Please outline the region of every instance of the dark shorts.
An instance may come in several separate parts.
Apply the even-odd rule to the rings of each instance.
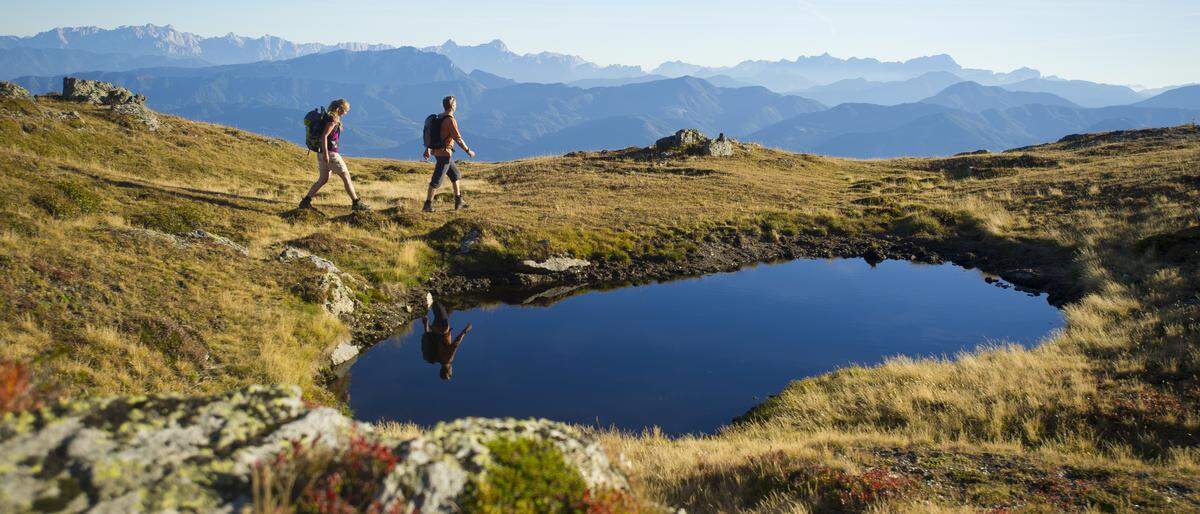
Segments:
[[[443,175],[447,176],[452,182],[458,182],[461,176],[456,164],[448,157],[436,157],[436,162],[434,171],[430,183],[430,187],[436,188],[441,185]]]

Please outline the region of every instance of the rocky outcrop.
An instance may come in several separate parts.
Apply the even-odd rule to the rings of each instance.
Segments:
[[[578,469],[590,488],[625,489],[629,486],[624,476],[613,467],[604,451],[593,437],[579,428],[543,420],[529,420],[466,418],[438,425],[418,438],[403,443],[397,448],[402,460],[385,481],[381,499],[385,509],[403,505],[407,502],[421,513],[459,513],[458,501],[473,478],[484,474],[492,460],[486,443],[501,438],[526,438],[551,443],[562,453],[567,463]]]
[[[0,99],[11,99],[28,100],[33,98],[31,94],[24,88],[16,84],[5,81],[0,81]]]
[[[426,512],[456,512],[470,483],[485,477],[491,461],[487,443],[502,438],[528,438],[552,444],[593,488],[626,489],[626,479],[611,463],[594,437],[582,429],[548,421],[468,419],[438,425],[416,438],[403,441],[387,441],[374,434],[372,428],[349,419],[332,408],[306,408],[297,388],[253,387],[246,390],[195,398],[172,396],[110,398],[69,403],[8,415],[0,420],[0,512],[52,511],[71,512],[239,512],[252,504],[251,485],[254,469],[297,446],[344,452],[355,437],[388,447],[398,462],[381,480],[379,504]]]
[[[277,453],[293,440],[312,441],[331,447],[340,446],[355,423],[331,408],[306,409],[297,389],[257,387],[212,397],[188,398],[170,396],[113,398],[69,403],[39,410],[7,415],[0,424],[0,512],[21,512],[33,510],[77,512],[88,510],[103,512],[208,511],[226,510],[247,501],[251,465]]]
[[[734,152],[734,148],[733,141],[729,139],[722,132],[716,140],[711,141],[706,144],[704,148],[704,154],[709,156],[720,157],[725,157],[732,156]]]
[[[695,129],[684,129],[677,131],[674,135],[665,137],[656,141],[654,148],[661,152],[720,157],[732,156],[734,152],[734,141],[728,138],[722,133],[714,140],[710,139],[701,132]]]
[[[542,261],[526,260],[522,261],[521,266],[522,270],[529,273],[548,274],[565,272],[577,268],[591,266],[592,263],[586,260],[567,257],[552,257]]]
[[[110,83],[76,78],[77,77],[64,77],[63,82],[62,97],[67,100],[102,105],[113,105],[130,104],[145,105],[146,99],[143,95],[133,93],[128,89]]]
[[[662,138],[656,141],[655,148],[661,151],[675,150],[688,147],[706,142],[708,139],[703,133],[695,129],[683,129],[678,131],[673,135]]]
[[[197,243],[217,247],[226,248],[246,257],[250,256],[248,248],[228,238],[202,230],[198,229],[191,232],[184,234],[184,237]]]
[[[356,306],[354,293],[347,283],[353,280],[350,276],[344,273],[332,262],[301,249],[288,246],[279,254],[278,260],[282,262],[298,262],[311,266],[320,272],[305,289],[315,292],[313,297],[308,299],[317,301],[322,304],[326,311],[335,316],[343,316],[351,314],[355,311]]]

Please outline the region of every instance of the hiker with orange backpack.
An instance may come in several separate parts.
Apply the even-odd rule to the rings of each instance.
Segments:
[[[441,184],[442,177],[446,176],[450,179],[455,199],[455,209],[465,209],[469,207],[463,200],[462,193],[459,182],[461,174],[452,159],[455,143],[471,157],[475,157],[476,153],[468,147],[462,138],[454,113],[457,106],[455,96],[447,96],[443,100],[444,113],[427,116],[424,129],[424,158],[427,162],[432,154],[436,159],[434,171],[430,181],[423,209],[426,212],[433,212],[432,202],[434,194]]]
[[[347,167],[339,152],[340,136],[343,128],[342,119],[350,110],[350,103],[344,99],[338,99],[331,102],[327,110],[319,108],[308,113],[304,119],[306,130],[306,145],[311,150],[317,152],[317,156],[319,176],[299,205],[301,209],[311,208],[313,198],[327,182],[331,171],[342,179],[344,187],[352,202],[352,210],[357,211],[368,210],[356,192]]]

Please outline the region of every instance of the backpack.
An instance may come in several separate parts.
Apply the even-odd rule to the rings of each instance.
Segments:
[[[307,113],[304,118],[303,122],[306,128],[306,135],[305,140],[307,148],[312,151],[320,151],[321,147],[321,140],[325,129],[330,119],[329,115],[324,107],[319,107]]]
[[[423,140],[425,148],[434,149],[438,149],[445,148],[445,143],[441,138],[440,134],[442,125],[445,119],[439,114],[431,114],[425,120],[423,132]]]

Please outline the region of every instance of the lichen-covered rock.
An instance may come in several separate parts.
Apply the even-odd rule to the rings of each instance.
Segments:
[[[705,155],[717,157],[725,157],[732,156],[734,152],[734,146],[732,140],[728,139],[722,132],[716,140],[709,141],[705,144],[704,151]]]
[[[29,91],[18,85],[7,81],[0,81],[0,99],[12,99],[27,100],[33,98]]]
[[[567,257],[552,257],[543,261],[526,260],[522,261],[521,266],[523,270],[533,273],[562,273],[577,268],[591,266],[592,263],[586,260]]]
[[[441,424],[414,439],[389,442],[333,409],[306,407],[297,388],[252,387],[245,390],[204,397],[159,396],[111,398],[64,403],[38,410],[9,414],[0,419],[0,512],[240,512],[253,503],[251,487],[255,468],[297,447],[316,447],[336,453],[350,450],[356,437],[392,447],[399,461],[382,480],[378,500],[383,504],[427,513],[457,512],[470,485],[486,479],[492,460],[488,444],[499,439],[528,439],[551,444],[593,489],[628,489],[627,479],[614,467],[592,434],[582,429],[545,420],[503,420],[470,418]]]
[[[103,105],[114,105],[131,104],[142,105],[146,102],[146,98],[140,94],[136,94],[126,88],[105,82],[68,77],[64,77],[62,97],[67,100]]]
[[[683,129],[678,131],[673,135],[662,138],[656,141],[655,148],[661,151],[673,150],[692,146],[707,143],[708,139],[703,133],[695,129]]]
[[[131,126],[139,126],[151,131],[156,131],[162,129],[162,123],[156,113],[143,105],[136,103],[119,103],[111,106],[110,111],[121,120]]]
[[[288,246],[280,254],[277,260],[285,262],[299,261],[311,266],[323,272],[314,279],[315,283],[311,284],[313,290],[319,291],[321,302],[326,311],[335,316],[345,316],[353,313],[356,308],[355,296],[354,292],[347,283],[352,279],[340,270],[335,264],[327,259],[314,255],[304,250]]]
[[[606,454],[593,436],[579,428],[544,420],[464,418],[453,422],[437,424],[433,429],[417,438],[401,443],[395,453],[402,458],[386,480],[380,500],[387,507],[409,504],[424,513],[456,512],[469,482],[484,477],[491,460],[486,443],[501,438],[527,438],[551,443],[562,453],[567,464],[577,468],[589,487],[601,489],[627,489],[627,479],[612,466]]]
[[[296,440],[335,448],[343,444],[356,423],[330,408],[306,409],[296,388],[256,387],[215,396],[191,398],[172,396],[110,398],[61,404],[37,410],[6,415],[0,422],[0,512],[20,512],[32,510],[77,512],[87,510],[99,512],[227,511],[248,501],[250,467],[262,458],[278,453]]]

